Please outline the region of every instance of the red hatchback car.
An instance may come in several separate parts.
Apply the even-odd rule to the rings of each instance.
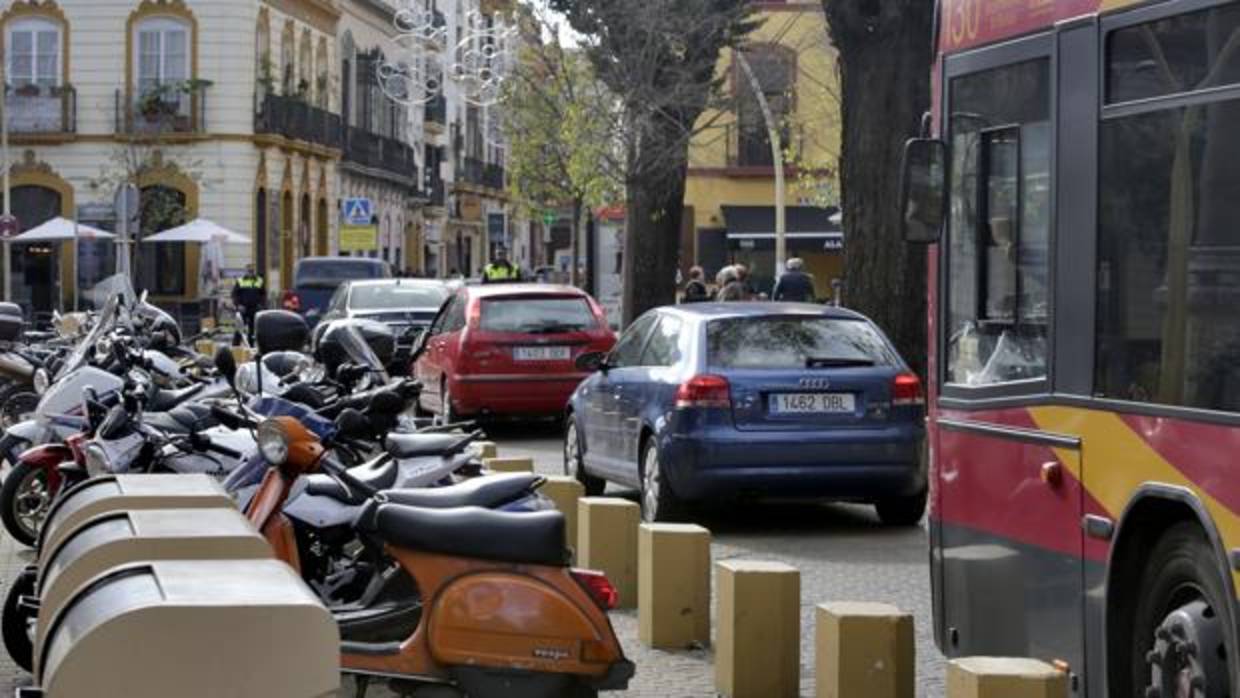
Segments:
[[[583,353],[610,351],[616,340],[602,308],[591,296],[574,287],[526,284],[463,286],[445,302],[423,339],[412,372],[424,384],[419,406],[448,423],[471,417],[506,416],[561,416],[569,397],[587,375],[575,369],[575,359]]]

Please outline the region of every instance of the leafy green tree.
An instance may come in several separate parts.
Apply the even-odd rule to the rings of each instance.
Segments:
[[[572,283],[579,284],[581,228],[591,209],[616,201],[622,186],[617,139],[614,134],[620,115],[617,100],[597,78],[591,64],[581,52],[565,47],[553,33],[533,30],[550,27],[532,15],[527,18],[527,39],[523,44],[514,74],[507,84],[501,123],[509,146],[507,157],[510,186],[517,201],[533,212],[568,204],[572,210]]]
[[[651,308],[675,301],[689,146],[694,136],[714,123],[701,117],[713,106],[725,113],[721,92],[724,77],[717,68],[722,50],[738,46],[756,25],[752,20],[753,4],[745,0],[550,0],[551,7],[564,13],[572,27],[584,36],[584,49],[597,75],[618,101],[622,122],[615,135],[619,138],[626,206],[624,269],[624,309],[626,323]]]

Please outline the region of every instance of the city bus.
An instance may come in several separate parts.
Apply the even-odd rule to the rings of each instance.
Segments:
[[[1240,1],[1236,0],[939,0],[933,102],[922,136],[905,147],[902,213],[907,241],[929,243],[930,287],[929,435],[933,472],[929,524],[936,643],[945,654],[1032,657],[1052,662],[1068,673],[1073,697],[1223,698],[1240,697],[1240,250]]]

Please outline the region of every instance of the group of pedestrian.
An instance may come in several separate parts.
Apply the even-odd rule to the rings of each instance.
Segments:
[[[704,270],[699,266],[692,267],[689,272],[689,278],[682,291],[682,303],[693,303],[713,301],[722,302],[734,302],[761,299],[765,300],[766,296],[755,291],[750,281],[749,271],[746,265],[740,263],[723,267],[715,277],[717,291],[713,295],[705,281]],[[777,280],[770,298],[775,301],[796,302],[814,302],[816,298],[813,276],[804,271],[804,261],[799,258],[790,258],[785,265],[785,271]]]

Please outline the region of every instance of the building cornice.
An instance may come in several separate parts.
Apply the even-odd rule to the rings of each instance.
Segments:
[[[283,14],[294,18],[312,26],[326,34],[335,35],[337,25],[342,13],[334,0],[264,0],[268,6]]]

